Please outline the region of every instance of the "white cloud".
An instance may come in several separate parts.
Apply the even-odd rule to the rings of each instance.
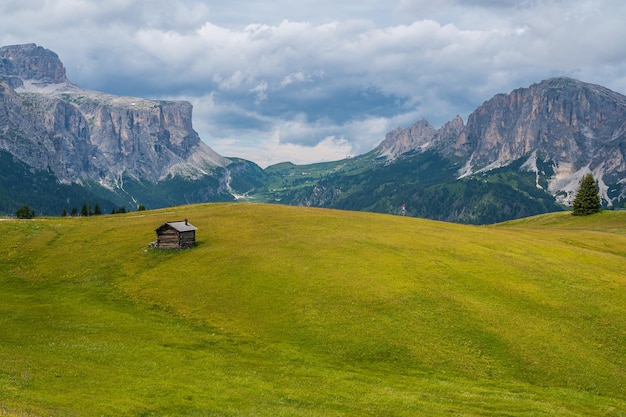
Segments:
[[[259,83],[253,88],[249,90],[250,92],[254,93],[256,97],[255,102],[256,105],[260,104],[265,100],[268,98],[268,85],[267,81],[264,80]]]
[[[291,143],[281,143],[276,134],[267,137],[256,143],[254,150],[249,146],[249,142],[240,138],[228,138],[215,140],[215,149],[220,149],[223,155],[235,155],[242,158],[254,161],[262,167],[266,167],[281,162],[291,162],[297,164],[305,164],[313,162],[322,162],[338,160],[353,156],[352,151],[352,145],[344,139],[330,136],[323,139],[313,146],[304,146]],[[312,162],[311,154],[315,154],[315,158]]]
[[[319,70],[305,71],[300,70],[289,74],[284,77],[280,83],[280,87],[285,87],[292,84],[297,83],[301,83],[312,82],[323,77],[325,72]]]

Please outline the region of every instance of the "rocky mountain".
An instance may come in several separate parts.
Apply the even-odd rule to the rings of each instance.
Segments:
[[[200,139],[192,126],[192,107],[190,103],[115,96],[78,87],[67,79],[65,69],[56,53],[34,44],[0,47],[0,212],[10,213],[26,202],[41,214],[57,214],[64,208],[97,202],[105,210],[123,205],[133,208],[143,204],[149,208],[208,201],[228,201],[245,195],[257,201],[393,213],[466,223],[489,223],[556,210],[571,204],[581,178],[590,171],[599,182],[603,206],[626,208],[626,97],[600,86],[565,78],[555,78],[493,97],[475,110],[465,124],[459,115],[437,129],[424,119],[409,127],[390,131],[378,147],[366,154],[340,161],[302,166],[285,163],[262,169],[247,160],[221,157]]]
[[[537,186],[541,187],[544,179],[546,183],[545,190],[563,204],[570,205],[582,177],[588,172],[592,172],[599,183],[603,201],[608,207],[620,202],[626,197],[626,190],[623,186],[626,176],[626,97],[603,87],[567,78],[555,78],[515,90],[509,94],[500,94],[487,101],[470,115],[464,127],[458,117],[437,131],[423,120],[412,127],[391,132],[377,149],[379,155],[392,159],[405,152],[435,149],[465,161],[458,173],[459,177],[489,172],[523,159],[520,169],[535,173]]]
[[[464,126],[462,118],[457,115],[454,119],[446,123],[438,130],[433,127],[429,122],[424,119],[419,121],[409,128],[400,128],[388,133],[384,139],[377,148],[377,153],[389,160],[393,160],[405,153],[415,151],[423,151],[431,148],[442,149],[446,149],[456,142],[459,136],[463,132]]]
[[[148,202],[154,207],[172,204],[233,199],[232,178],[257,174],[260,169],[247,161],[234,161],[220,156],[201,140],[192,127],[192,106],[189,102],[149,100],[132,97],[121,97],[81,88],[67,80],[64,66],[55,53],[34,44],[8,46],[0,48],[0,151],[8,152],[18,161],[37,171],[49,172],[62,184],[89,184],[94,192],[113,202],[134,206]],[[162,199],[150,197],[157,186],[168,188],[165,182],[180,179],[197,183],[197,191],[187,191],[185,195],[176,195],[177,187],[170,187],[170,195]],[[128,183],[142,183],[145,187],[134,186],[132,194],[127,187]]]
[[[365,155],[333,163],[304,166],[277,165],[266,169],[271,186],[266,193],[269,199],[284,203],[393,213],[466,223],[490,223],[562,209],[570,205],[584,175],[590,171],[598,181],[604,207],[626,207],[626,116],[626,97],[602,87],[566,78],[554,78],[505,94],[497,95],[476,109],[465,124],[459,116],[437,129],[424,119],[411,126],[390,131],[377,148]]]
[[[22,87],[25,79],[43,85],[66,82],[66,72],[64,67],[57,54],[34,44],[27,44],[25,45],[19,45],[5,46],[0,48],[0,73],[5,80],[13,88]]]

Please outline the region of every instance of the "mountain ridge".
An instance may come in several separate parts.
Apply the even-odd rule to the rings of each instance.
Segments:
[[[324,170],[312,165],[267,167],[273,186],[267,193],[268,197],[288,204],[376,211],[466,223],[493,223],[536,214],[567,209],[571,204],[583,176],[590,171],[598,183],[603,204],[607,208],[626,208],[626,97],[604,87],[564,77],[547,80],[488,99],[470,115],[466,124],[457,116],[437,129],[424,119],[418,121],[411,127],[394,129],[371,153],[353,158],[326,164]]]
[[[177,101],[149,100],[135,97],[123,97],[81,88],[66,80],[64,67],[56,54],[33,44],[0,48],[0,58],[11,65],[0,67],[14,72],[8,74],[21,80],[15,92],[28,99],[28,104],[45,117],[45,132],[40,132],[40,136],[53,135],[54,148],[49,151],[63,152],[63,147],[74,148],[79,140],[89,146],[98,165],[84,160],[81,167],[72,167],[68,170],[54,165],[52,169],[61,180],[74,181],[85,176],[107,185],[114,183],[116,175],[101,175],[105,167],[115,173],[125,171],[131,176],[156,181],[160,180],[172,172],[189,170],[196,174],[204,174],[202,164],[214,167],[224,167],[229,163],[202,141],[192,127],[192,107],[189,102]],[[149,164],[138,162],[138,151],[143,159],[149,158]],[[66,152],[62,157],[66,161],[73,154]],[[186,164],[190,158],[194,163]]]
[[[136,206],[146,199],[147,191],[135,186],[135,195],[129,194],[123,184],[129,181],[147,184],[151,187],[178,178],[193,182],[198,181],[198,188],[204,187],[207,191],[175,196],[168,200],[152,200],[157,206],[178,200],[182,203],[200,202],[204,197],[212,201],[234,200],[229,182],[233,176],[248,174],[241,166],[255,170],[251,162],[234,161],[220,155],[202,141],[192,126],[192,105],[185,101],[150,100],[136,97],[122,97],[78,87],[66,78],[64,66],[56,53],[34,44],[0,47],[0,149],[9,152],[21,161],[39,171],[51,171],[62,184],[89,184],[93,187],[103,187],[98,193],[120,205]],[[229,172],[229,166],[238,166],[236,175]],[[176,191],[170,187],[170,194]]]
[[[590,171],[597,179],[604,207],[622,207],[626,199],[626,97],[604,87],[564,77],[553,78],[492,97],[470,114],[466,123],[458,115],[437,129],[423,119],[409,127],[392,130],[371,152],[344,160],[306,165],[278,164],[263,169],[244,159],[222,157],[202,141],[192,125],[192,106],[189,102],[146,99],[113,95],[81,88],[67,79],[64,66],[56,53],[34,44],[0,47],[0,150],[43,175],[23,179],[22,189],[45,189],[44,184],[58,184],[74,187],[71,198],[62,196],[70,190],[54,185],[56,204],[42,202],[39,194],[31,193],[31,199],[47,214],[59,213],[64,206],[81,204],[80,200],[106,199],[108,206],[119,205],[160,207],[198,202],[248,200],[312,206],[397,213],[402,205],[404,214],[456,222],[486,223],[562,209],[571,204],[581,178]],[[3,207],[14,207],[29,202],[21,193],[20,199],[12,200]],[[0,192],[12,186],[6,174],[4,186],[0,171]],[[5,159],[5,170],[25,170]],[[85,191],[76,195],[76,184]]]
[[[507,94],[498,94],[478,107],[468,118],[467,124],[463,125],[458,116],[439,130],[432,128],[425,119],[406,129],[398,129],[390,133],[376,150],[379,155],[392,159],[405,152],[435,149],[466,161],[459,173],[459,178],[486,172],[509,165],[521,158],[528,158],[523,168],[533,171],[537,164],[537,157],[553,166],[554,176],[548,179],[547,191],[563,204],[571,204],[581,178],[588,172],[592,172],[599,183],[603,200],[609,206],[624,199],[626,192],[620,185],[626,176],[626,156],[623,150],[626,146],[626,97],[604,87],[564,77],[545,80],[525,88],[518,88]],[[411,146],[404,146],[407,136],[415,138]],[[452,131],[446,126],[452,122],[458,128]],[[450,140],[457,133],[456,141]],[[389,152],[400,149],[399,153]],[[609,195],[611,186],[613,195]]]

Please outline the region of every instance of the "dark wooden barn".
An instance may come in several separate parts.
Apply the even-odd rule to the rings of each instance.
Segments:
[[[186,219],[182,221],[170,222],[165,223],[156,229],[157,240],[154,242],[154,246],[158,248],[173,249],[191,248],[195,243],[195,233],[197,228],[191,224]]]

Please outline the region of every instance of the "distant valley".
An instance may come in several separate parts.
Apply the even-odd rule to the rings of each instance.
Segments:
[[[120,97],[81,88],[67,80],[62,62],[54,52],[33,44],[0,47],[0,213],[10,214],[23,204],[29,204],[38,215],[59,215],[63,209],[98,203],[105,213],[122,206],[132,211],[141,205],[152,208],[203,202],[243,200],[397,214],[463,223],[484,224],[566,209],[571,203],[583,175],[590,171],[598,181],[604,207],[623,208],[626,202],[626,97],[603,87],[567,78],[553,78],[491,98],[469,115],[466,123],[458,116],[437,129],[424,120],[388,133],[379,146],[366,154],[339,161],[299,166],[286,162],[263,169],[244,159],[222,157],[205,144],[193,129],[191,103]]]

